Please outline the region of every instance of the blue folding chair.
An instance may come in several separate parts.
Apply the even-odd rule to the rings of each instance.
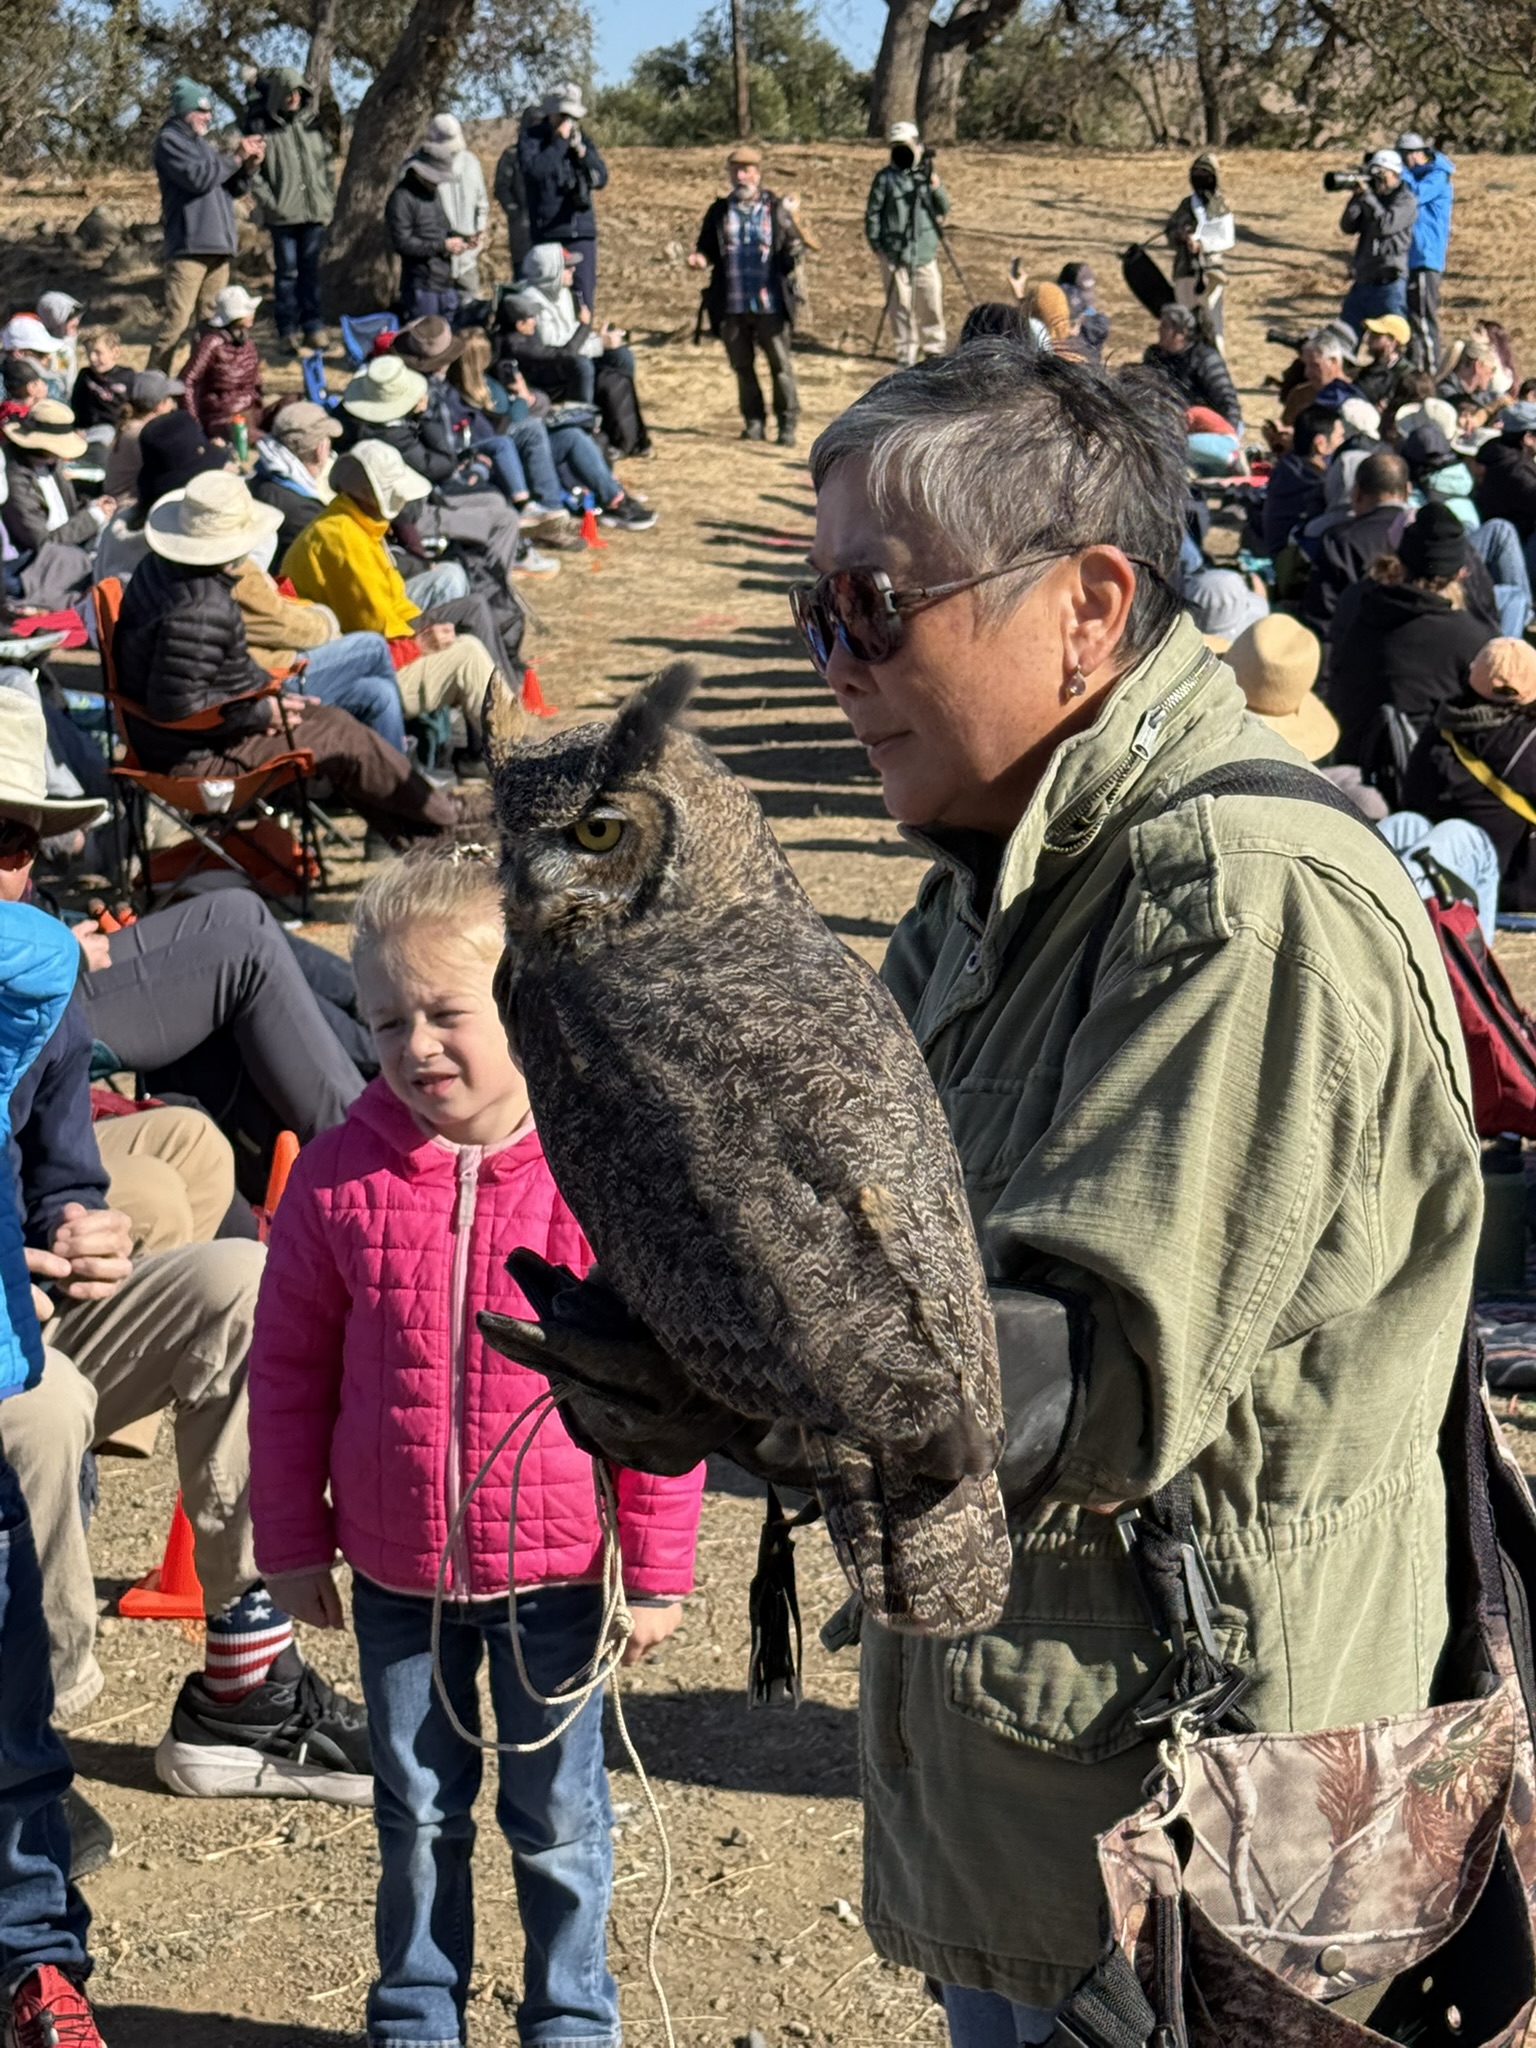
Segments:
[[[375,344],[379,336],[388,331],[398,331],[400,322],[394,312],[381,312],[363,316],[343,315],[339,321],[343,345],[354,368],[361,369],[373,354]]]
[[[328,410],[336,410],[340,404],[339,394],[333,394],[328,388],[323,360],[318,352],[303,355],[302,361],[303,377],[306,399]]]

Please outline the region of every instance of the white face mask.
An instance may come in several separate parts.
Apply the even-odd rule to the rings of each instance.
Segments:
[[[335,448],[333,442],[328,442],[324,463],[318,473],[312,473],[315,487],[327,500],[335,494],[330,478],[335,459]]]

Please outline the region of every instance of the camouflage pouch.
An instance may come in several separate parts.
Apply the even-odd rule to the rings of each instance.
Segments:
[[[1530,1618],[1536,1599],[1536,1512],[1485,1399],[1480,1345],[1471,1327],[1439,1444],[1446,1485],[1451,1626],[1429,1706],[1416,1713],[1325,1731],[1207,1733],[1198,1713],[1174,1712],[1146,1804],[1098,1840],[1110,1941],[1101,1962],[1059,2013],[1053,2048],[1343,2048],[1370,2042],[1500,2048],[1536,2041],[1536,1679]]]

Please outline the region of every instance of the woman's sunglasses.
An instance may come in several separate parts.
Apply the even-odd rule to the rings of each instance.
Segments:
[[[1043,551],[967,578],[934,586],[897,591],[884,571],[866,568],[833,571],[811,583],[792,586],[789,593],[792,615],[818,671],[825,675],[834,647],[839,641],[853,658],[872,667],[892,660],[903,642],[904,620],[954,595],[1001,577],[1082,551],[1079,547]],[[1162,581],[1157,566],[1138,556],[1126,557]]]

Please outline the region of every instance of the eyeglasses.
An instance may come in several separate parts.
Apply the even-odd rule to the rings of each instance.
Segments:
[[[813,583],[791,586],[789,597],[792,615],[818,671],[825,674],[837,641],[857,660],[873,667],[892,660],[902,644],[905,620],[959,593],[998,578],[1081,552],[1084,544],[1029,553],[1001,567],[945,584],[897,591],[882,570],[863,568],[833,571]],[[1126,556],[1166,588],[1166,580],[1156,565],[1139,556]]]
[[[812,583],[792,586],[789,593],[791,612],[819,672],[825,673],[837,640],[858,660],[876,666],[892,659],[901,645],[905,619],[958,593],[1030,565],[1027,560],[941,585],[897,591],[884,571],[865,568],[834,571]]]

